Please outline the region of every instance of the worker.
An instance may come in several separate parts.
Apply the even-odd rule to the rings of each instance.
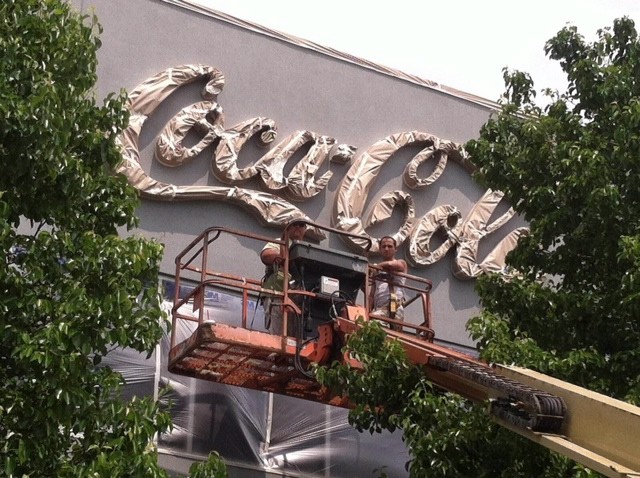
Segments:
[[[284,284],[284,274],[282,270],[282,266],[284,262],[285,254],[284,246],[274,242],[270,242],[265,245],[260,254],[260,258],[265,267],[265,274],[262,286],[264,288],[282,292]],[[263,304],[264,308],[266,328],[273,334],[281,335],[283,331],[283,317],[282,298],[274,296],[266,296]],[[302,240],[307,230],[307,225],[305,221],[294,221],[287,226],[289,241],[298,240]],[[288,331],[292,331],[293,321],[289,321]]]
[[[370,299],[371,315],[398,320],[404,320],[404,314],[403,306],[405,277],[396,276],[397,273],[407,273],[408,268],[405,260],[395,258],[397,247],[395,239],[390,236],[383,236],[379,241],[379,250],[383,261],[372,265],[379,270],[372,278],[372,285]],[[395,330],[401,330],[400,326],[393,324],[390,327]]]

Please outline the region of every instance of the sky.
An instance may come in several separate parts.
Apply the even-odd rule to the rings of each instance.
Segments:
[[[630,16],[640,30],[640,0],[538,0],[531,2],[500,0],[395,0],[387,2],[376,0],[322,0],[318,3],[299,0],[188,0],[216,10],[368,60],[494,101],[504,92],[503,67],[529,72],[537,90],[549,87],[564,90],[566,82],[558,64],[545,57],[544,44],[567,24],[574,25],[589,42],[595,40],[597,30],[612,25],[615,18]]]

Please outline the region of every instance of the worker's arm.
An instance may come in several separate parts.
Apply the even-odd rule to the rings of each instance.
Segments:
[[[406,261],[402,259],[392,259],[394,260],[384,261],[374,265],[385,271],[390,272],[396,272],[407,273],[408,267]]]
[[[281,250],[280,246],[275,247],[266,247],[261,251],[260,258],[263,263],[268,266],[273,265],[274,262],[283,261],[284,257]]]

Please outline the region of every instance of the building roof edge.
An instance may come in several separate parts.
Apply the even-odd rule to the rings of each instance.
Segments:
[[[161,2],[170,4],[190,10],[263,35],[310,50],[380,73],[440,92],[494,110],[500,109],[500,105],[496,102],[433,81],[370,61],[299,37],[281,32],[216,10],[211,8],[200,5],[188,0],[160,0]]]

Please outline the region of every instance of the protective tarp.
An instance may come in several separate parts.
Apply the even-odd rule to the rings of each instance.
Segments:
[[[409,458],[399,432],[377,434],[359,433],[347,423],[347,410],[289,397],[215,383],[169,373],[167,367],[170,339],[167,335],[158,349],[159,356],[148,358],[132,350],[119,350],[108,355],[105,364],[121,372],[127,381],[125,392],[127,396],[152,395],[157,387],[169,386],[172,391],[161,399],[170,404],[174,425],[173,431],[158,438],[158,448],[164,453],[196,459],[206,457],[211,450],[217,450],[229,465],[286,476],[313,477],[378,477],[381,470],[394,477],[409,476],[404,467]],[[205,318],[218,322],[239,325],[241,312],[241,299],[230,294],[213,292],[205,300]],[[264,330],[264,313],[253,301],[250,305],[251,317],[250,321],[254,329]],[[178,342],[190,335],[196,324],[184,321],[178,321]],[[168,309],[174,292],[172,281],[163,281]]]
[[[181,86],[203,79],[208,80],[201,94],[206,101],[185,107],[164,129],[156,148],[156,156],[167,166],[177,166],[189,161],[221,135],[224,129],[221,109],[214,100],[224,85],[224,76],[215,68],[203,65],[184,65],[164,70],[136,87],[129,95],[127,106],[130,112],[129,124],[117,140],[124,159],[116,171],[125,175],[129,181],[145,198],[166,201],[208,200],[230,202],[245,208],[266,224],[273,226],[284,226],[294,218],[309,219],[300,209],[276,195],[246,188],[202,185],[180,185],[161,182],[148,175],[140,165],[139,136],[145,121],[168,96]],[[316,195],[328,180],[331,173],[326,173],[316,183],[312,177],[336,140],[304,132],[291,138],[287,143],[299,141],[298,147],[310,141],[315,142],[301,169],[296,172],[297,178],[291,185],[285,184],[293,197],[299,199]],[[265,167],[261,174],[264,180],[284,165],[276,157],[263,161]],[[185,148],[181,142],[192,129],[200,133],[201,138],[193,147]],[[238,141],[229,148],[231,154],[241,146],[242,136],[225,136],[225,141]],[[310,236],[318,240],[324,239],[325,235],[317,229],[309,230]],[[288,158],[294,151],[289,147],[284,157]],[[228,156],[225,160],[227,164],[235,159]],[[263,137],[263,142],[269,142],[269,137]]]
[[[520,227],[510,232],[479,262],[478,254],[479,244],[483,238],[497,231],[516,215],[512,207],[491,222],[492,215],[505,194],[499,191],[488,190],[474,206],[465,219],[461,220],[461,212],[453,205],[441,205],[431,210],[417,222],[410,235],[407,259],[412,266],[428,266],[442,259],[450,249],[455,248],[456,253],[452,271],[457,278],[463,280],[473,279],[484,273],[500,273],[505,276],[512,276],[515,272],[506,270],[506,255],[515,248],[519,239],[530,232],[527,227]],[[436,241],[436,247],[431,246]],[[437,242],[438,237],[442,240]]]
[[[250,211],[265,224],[282,227],[293,219],[309,219],[299,208],[276,194],[281,194],[293,201],[307,201],[325,190],[333,173],[329,171],[319,174],[325,161],[350,162],[355,153],[355,148],[345,144],[336,145],[336,139],[305,130],[293,132],[249,166],[238,168],[240,151],[249,139],[254,138],[259,146],[266,147],[276,140],[277,130],[274,120],[258,117],[242,122],[231,128],[225,128],[222,110],[215,100],[224,86],[224,75],[214,67],[203,65],[184,65],[164,70],[137,86],[129,96],[130,123],[119,139],[124,160],[119,169],[145,198],[164,201],[207,200],[236,204]],[[403,209],[404,217],[400,227],[392,236],[399,245],[410,239],[408,261],[414,266],[428,266],[443,258],[451,247],[457,249],[452,273],[459,279],[473,279],[486,272],[505,272],[505,256],[528,230],[524,227],[513,231],[480,263],[477,256],[479,241],[497,230],[515,215],[512,209],[489,225],[489,219],[503,195],[497,191],[487,191],[463,221],[458,221],[456,208],[448,205],[438,206],[417,221],[413,196],[403,191],[389,191],[374,203],[369,216],[364,219],[365,204],[381,168],[402,148],[414,145],[422,148],[404,168],[403,181],[411,189],[426,188],[441,177],[450,158],[468,171],[474,170],[469,157],[460,145],[420,131],[409,131],[391,135],[375,143],[359,155],[343,179],[336,195],[331,221],[336,228],[351,233],[343,239],[355,250],[362,253],[372,239],[371,253],[377,253],[378,243],[366,231],[372,226],[391,217],[395,208]],[[225,186],[201,185],[183,185],[161,182],[148,175],[140,164],[139,135],[148,116],[177,88],[196,81],[207,81],[202,92],[203,101],[185,107],[166,124],[155,146],[155,159],[168,167],[182,166],[214,142],[218,142],[210,164],[212,172]],[[258,176],[268,192],[237,186]],[[430,243],[436,231],[445,232],[445,242],[432,251]],[[427,162],[435,163],[428,177],[420,177],[417,170]],[[183,142],[192,130],[200,137],[192,147],[184,147]],[[307,233],[311,239],[321,240],[327,237],[320,229],[314,228]],[[294,157],[300,158],[286,176],[285,166]]]
[[[479,241],[484,237],[495,232],[516,215],[513,207],[490,223],[492,215],[503,198],[505,193],[488,189],[483,196],[474,206],[466,219],[459,227],[452,230],[450,236],[456,237],[458,245],[452,271],[457,278],[465,280],[475,278],[486,272],[504,272],[506,254],[515,247],[519,238],[529,232],[528,228],[518,228],[507,235],[487,256],[482,262],[478,262],[478,249]]]
[[[393,236],[397,244],[401,244],[407,239],[415,221],[415,210],[412,202],[408,201],[409,195],[400,191],[389,192],[376,203],[372,215],[366,221],[362,220],[366,200],[383,165],[401,148],[411,145],[424,145],[423,149],[413,158],[404,170],[403,178],[408,187],[415,188],[424,187],[432,183],[442,174],[449,156],[466,167],[468,163],[466,154],[462,148],[453,142],[442,140],[428,133],[417,131],[411,131],[391,135],[375,143],[358,157],[342,181],[335,201],[334,214],[332,220],[335,228],[360,236],[370,237],[366,231],[372,224],[371,220],[378,221],[389,216],[392,209],[400,204],[406,209],[405,217],[399,231]],[[418,166],[430,159],[438,161],[432,173],[426,178],[418,178]],[[368,242],[352,237],[344,237],[345,241],[357,250],[363,251]],[[377,252],[378,242],[374,240],[371,252]]]
[[[418,266],[424,266],[432,264],[442,259],[452,247],[455,247],[458,242],[458,238],[455,232],[459,222],[461,214],[455,206],[449,205],[442,205],[433,209],[421,219],[411,233],[409,240],[409,251],[407,259],[411,265]],[[439,233],[443,241],[438,246],[432,249],[432,239]]]

